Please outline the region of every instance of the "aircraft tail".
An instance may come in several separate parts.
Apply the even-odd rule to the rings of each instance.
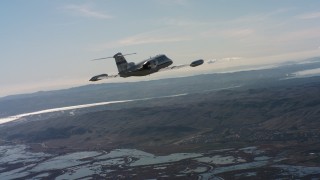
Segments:
[[[118,53],[113,56],[115,60],[118,70],[119,73],[123,72],[127,70],[127,62],[125,58],[124,59],[124,55],[121,54],[123,53]]]
[[[123,54],[119,52],[120,53],[115,54],[113,57],[115,60],[118,70],[119,73],[126,71],[129,67],[127,62],[125,58],[123,57],[129,55],[135,54],[137,53],[124,54],[123,56]],[[131,64],[133,63],[128,63]]]

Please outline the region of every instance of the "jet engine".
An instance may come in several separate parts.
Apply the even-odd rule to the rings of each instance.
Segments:
[[[151,69],[156,69],[158,65],[158,62],[155,60],[150,60],[152,61],[147,61],[143,66],[144,69],[153,70]]]
[[[131,69],[131,68],[135,67],[135,63],[131,62],[127,64],[127,69]]]

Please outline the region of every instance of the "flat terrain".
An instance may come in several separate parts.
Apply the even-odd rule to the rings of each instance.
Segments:
[[[170,89],[172,93],[176,92],[179,96],[146,99],[104,106],[86,108],[79,110],[70,110],[27,117],[22,121],[5,124],[0,126],[1,147],[14,149],[19,144],[27,145],[27,151],[34,153],[47,153],[43,158],[37,159],[14,163],[4,162],[0,165],[0,173],[16,172],[16,169],[30,165],[28,173],[19,175],[26,178],[33,178],[40,176],[47,178],[77,178],[80,172],[88,172],[84,177],[107,178],[172,178],[191,179],[219,177],[229,179],[243,179],[260,177],[265,179],[284,178],[310,178],[319,176],[320,156],[320,77],[292,78],[284,78],[280,74],[270,77],[268,71],[264,71],[263,81],[253,81],[231,82],[218,87],[203,84],[202,90],[178,91]],[[93,154],[86,158],[77,157],[70,166],[58,169],[52,169],[49,162],[53,163],[77,152]],[[108,157],[117,149],[129,153],[121,156]],[[251,77],[252,73],[256,75],[263,72],[245,72],[245,77]],[[14,150],[24,155],[29,153],[21,150]],[[198,76],[192,78],[200,81],[203,77]],[[1,154],[6,156],[7,150],[3,150]],[[249,152],[245,149],[255,149]],[[40,169],[45,166],[49,169]],[[166,84],[159,87],[165,88]],[[233,73],[226,76],[234,76]],[[137,166],[133,164],[143,163]]]
[[[142,107],[114,110],[105,110],[76,115],[66,115],[43,121],[35,121],[2,128],[0,132],[2,138],[11,141],[19,141],[27,143],[45,143],[47,149],[53,148],[55,150],[71,149],[92,150],[122,148],[130,148],[147,149],[153,152],[159,151],[165,153],[166,151],[175,152],[188,149],[192,150],[206,148],[221,148],[239,146],[281,143],[300,143],[305,142],[312,143],[318,141],[320,124],[320,83],[311,82],[294,86],[284,85],[266,88],[221,90],[217,92],[198,93],[182,96],[141,102],[149,105],[155,102],[154,106]],[[166,146],[171,148],[157,148]]]

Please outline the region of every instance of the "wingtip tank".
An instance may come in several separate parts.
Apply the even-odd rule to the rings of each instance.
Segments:
[[[104,79],[108,77],[108,74],[101,74],[96,76],[95,76],[90,79],[89,81],[94,81],[92,82],[97,81]]]
[[[204,60],[202,59],[197,60],[193,61],[190,65],[191,67],[195,67],[203,64],[204,62]]]

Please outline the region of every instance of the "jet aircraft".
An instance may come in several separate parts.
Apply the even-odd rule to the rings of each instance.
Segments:
[[[125,54],[123,56],[123,54],[119,52],[112,57],[109,57],[94,59],[91,61],[100,60],[111,58],[114,58],[118,69],[119,74],[113,75],[103,74],[97,75],[91,78],[90,81],[98,81],[104,79],[114,78],[118,77],[122,77],[124,78],[134,76],[144,76],[161,71],[166,70],[178,69],[184,67],[195,67],[201,65],[204,61],[201,59],[193,61],[191,64],[187,64],[176,66],[169,66],[174,62],[166,56],[167,55],[161,54],[156,56],[140,62],[136,64],[134,62],[130,62],[128,63],[124,57],[125,56],[135,54],[137,53]]]

